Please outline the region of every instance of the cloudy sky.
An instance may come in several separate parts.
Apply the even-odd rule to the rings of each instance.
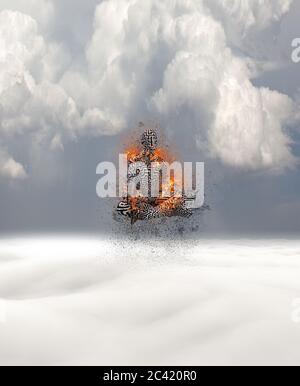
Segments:
[[[200,231],[209,234],[296,234],[300,231],[299,126],[299,109],[300,65],[292,62],[292,40],[299,37],[300,3],[295,0],[151,0],[85,0],[0,0],[0,232],[5,233],[63,231],[100,232],[114,231],[111,203],[100,201],[96,196],[96,166],[101,161],[115,159],[122,136],[140,121],[157,121],[167,132],[169,137],[179,148],[185,160],[206,161],[206,199],[212,210],[199,217]]]

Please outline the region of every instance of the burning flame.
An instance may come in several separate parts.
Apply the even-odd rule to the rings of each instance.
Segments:
[[[175,196],[175,193],[182,188],[182,178],[178,178],[178,176],[171,175],[169,180],[166,184],[162,184],[160,189],[161,195],[157,200],[157,205],[161,206],[162,210],[170,211],[175,209],[182,204],[182,197]],[[151,162],[159,168],[164,161],[171,164],[176,160],[176,156],[166,147],[161,146],[152,152],[147,154]],[[139,146],[137,141],[132,137],[130,143],[125,150],[127,156],[128,164],[135,162],[137,160],[141,161],[146,157],[145,153],[141,146]],[[130,203],[133,211],[134,210],[138,209],[139,205],[147,202],[147,199],[140,194],[136,197],[129,197],[127,198]]]
[[[128,161],[129,162],[134,162],[134,159],[139,155],[141,150],[137,147],[131,146],[133,147],[131,147],[127,149],[126,148],[126,153]]]

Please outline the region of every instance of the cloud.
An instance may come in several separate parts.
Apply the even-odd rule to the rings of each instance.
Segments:
[[[292,323],[292,317],[299,315],[300,270],[299,253],[299,241],[266,240],[256,241],[230,240],[218,242],[214,240],[202,240],[193,245],[180,243],[144,242],[88,240],[83,238],[57,239],[37,239],[18,239],[2,240],[0,244],[0,359],[1,365],[148,365],[197,365],[299,365],[300,328]]]
[[[267,28],[274,22],[280,21],[283,15],[289,11],[293,0],[260,0],[256,1],[250,0],[233,0],[229,2],[225,0],[204,0],[204,2],[211,11],[214,17],[222,23],[227,36],[228,40],[235,44],[240,45],[245,38],[250,34],[256,34]]]
[[[0,175],[3,177],[11,179],[25,179],[27,176],[26,172],[22,164],[21,164],[17,162],[12,158],[4,151],[0,151]]]
[[[32,17],[19,12],[5,11],[0,12],[0,45],[1,49],[0,60],[0,131],[2,144],[6,145],[9,139],[24,135],[30,137],[33,144],[44,147],[46,151],[50,148],[62,148],[62,142],[75,139],[82,135],[97,135],[110,134],[120,124],[116,120],[112,121],[105,111],[101,111],[94,107],[85,109],[77,105],[73,98],[69,96],[59,82],[60,77],[65,73],[70,62],[68,54],[64,52],[60,45],[52,42],[47,42],[41,34],[37,23]],[[12,162],[9,162],[9,169],[14,175]],[[18,174],[22,174],[21,169]]]
[[[284,129],[293,110],[293,101],[285,95],[263,88],[255,88],[251,81],[253,60],[235,55],[229,46],[233,41],[245,36],[253,30],[260,31],[288,11],[291,1],[262,1],[259,8],[251,1],[235,1],[231,9],[224,2],[166,1],[162,4],[155,0],[142,5],[136,1],[116,1],[102,2],[96,11],[95,33],[88,51],[88,57],[91,68],[101,80],[97,86],[101,95],[113,95],[104,102],[111,111],[118,105],[118,113],[129,116],[139,116],[134,108],[141,105],[137,101],[142,100],[150,111],[164,117],[166,122],[174,115],[185,115],[187,110],[192,122],[197,122],[198,130],[197,139],[201,146],[206,143],[209,154],[232,166],[254,169],[265,168],[273,168],[281,169],[294,164],[294,158],[289,147],[290,141]],[[101,47],[101,40],[104,35],[110,38]],[[232,25],[232,30],[228,34],[228,25]],[[219,9],[219,17],[214,16]]]
[[[2,70],[0,80],[1,119],[1,130],[3,134],[9,136],[15,133],[33,133],[35,140],[41,141],[55,138],[58,130],[63,138],[74,138],[84,129],[104,134],[105,129],[101,130],[105,125],[109,125],[105,112],[101,112],[94,108],[84,110],[80,108],[59,83],[59,79],[65,72],[69,64],[69,57],[62,50],[60,46],[54,43],[49,43],[39,34],[37,22],[29,16],[17,12],[3,11],[0,15],[0,40],[2,48],[2,57],[1,64]],[[8,29],[11,34],[5,34]]]
[[[242,79],[228,78],[220,85],[220,102],[216,114],[215,120],[209,133],[209,138],[212,151],[224,161],[228,164],[234,166],[246,166],[253,169],[258,167],[275,168],[281,170],[295,163],[295,159],[290,150],[291,139],[283,132],[283,125],[288,122],[289,117],[293,110],[293,103],[288,97],[265,88],[256,89],[247,78]]]
[[[0,130],[3,147],[9,152],[9,141],[20,136],[28,136],[33,144],[49,150],[63,150],[65,142],[87,136],[114,135],[144,116],[154,116],[168,123],[176,115],[187,115],[186,122],[197,126],[196,138],[191,139],[198,142],[201,149],[205,148],[207,155],[231,166],[254,169],[269,168],[282,169],[293,165],[295,160],[290,148],[290,139],[284,130],[293,113],[293,101],[287,96],[268,89],[255,87],[252,82],[256,67],[260,66],[251,55],[238,56],[231,47],[276,22],[289,10],[292,0],[260,1],[258,6],[252,1],[235,0],[231,7],[224,1],[167,0],[163,2],[156,0],[142,2],[135,0],[117,0],[103,1],[96,7],[93,33],[81,57],[74,57],[66,47],[65,42],[52,40],[50,30],[54,28],[53,14],[58,11],[56,2],[46,1],[42,12],[36,1],[32,0],[27,3],[16,1],[10,5],[4,1],[0,1],[1,8],[7,7],[13,10],[3,10],[0,14],[0,119]]]
[[[27,1],[19,0],[0,0],[0,11],[5,10],[16,11],[24,14],[29,15],[34,19],[38,21],[41,26],[45,28],[45,32],[52,21],[54,14],[54,5],[52,0],[25,0]]]

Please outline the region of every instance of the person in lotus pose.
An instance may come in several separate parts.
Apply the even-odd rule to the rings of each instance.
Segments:
[[[147,172],[144,171],[144,175],[140,176],[141,183],[146,182],[148,189],[148,196],[146,197],[139,196],[135,197],[128,196],[119,203],[116,211],[121,215],[131,219],[132,224],[140,220],[149,220],[157,218],[169,217],[173,217],[177,216],[182,217],[189,217],[192,215],[192,211],[186,207],[187,200],[184,196],[180,197],[175,197],[163,198],[162,196],[156,197],[151,197],[152,169],[153,162],[159,166],[165,161],[156,151],[158,148],[158,136],[156,131],[151,129],[146,129],[142,135],[140,141],[142,148],[141,152],[128,156],[128,165],[138,162],[143,162],[147,167]],[[136,176],[128,174],[128,182]]]

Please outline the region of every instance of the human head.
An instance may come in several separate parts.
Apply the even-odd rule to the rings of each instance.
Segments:
[[[145,151],[153,151],[157,149],[158,143],[158,138],[157,134],[154,130],[150,129],[148,129],[142,134],[141,139],[141,143]]]

